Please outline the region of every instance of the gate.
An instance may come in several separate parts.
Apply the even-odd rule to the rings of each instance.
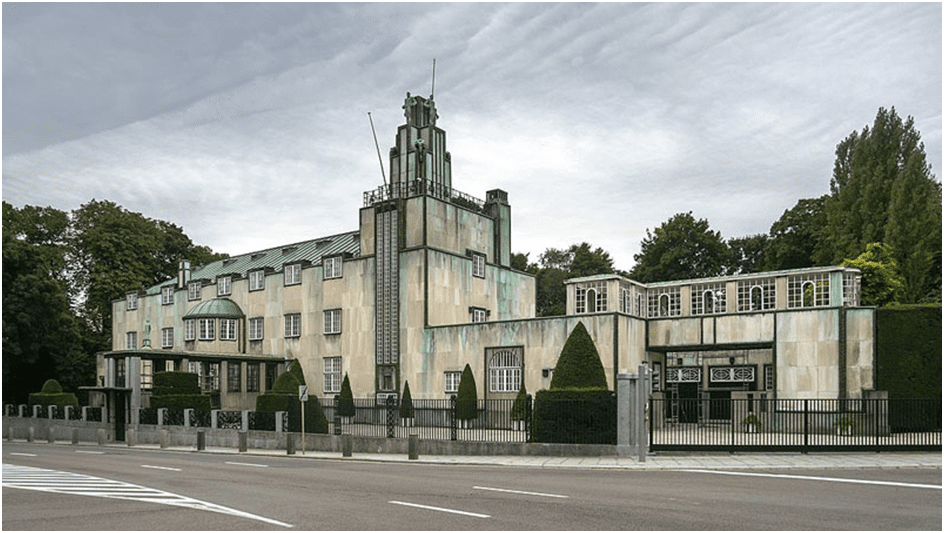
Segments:
[[[696,415],[672,417],[670,413],[677,412],[676,398],[650,398],[649,445],[650,451],[797,451],[805,453],[811,451],[941,451],[941,404],[940,400],[858,399],[829,400],[807,399],[733,399],[706,395],[690,402],[697,402]]]

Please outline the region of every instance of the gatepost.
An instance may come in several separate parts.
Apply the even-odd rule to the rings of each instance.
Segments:
[[[646,364],[641,364],[637,374],[626,373],[618,374],[617,379],[617,454],[622,455],[636,455],[640,463],[644,462],[647,451],[648,441],[646,414],[648,399],[651,389],[651,373]]]

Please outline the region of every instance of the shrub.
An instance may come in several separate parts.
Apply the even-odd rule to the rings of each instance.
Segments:
[[[570,334],[561,352],[555,368],[550,388],[551,390],[573,388],[594,388],[607,389],[607,384],[604,369],[598,352],[584,325],[580,321]]]
[[[400,418],[405,418],[409,419],[414,417],[414,410],[408,382],[405,382],[402,397],[400,404]]]
[[[62,407],[71,405],[75,408],[79,408],[78,400],[74,393],[64,393],[60,384],[55,379],[50,379],[45,382],[40,393],[30,393],[28,397],[28,403],[30,408],[34,405],[43,405],[48,406],[53,405]]]
[[[153,377],[153,386],[150,404],[152,408],[187,409],[208,410],[212,409],[210,397],[201,393],[197,374],[186,372],[174,372],[156,372]]]
[[[44,384],[41,390],[41,393],[46,394],[58,394],[63,392],[61,385],[54,379],[48,379]]]
[[[478,415],[477,408],[477,390],[474,376],[469,364],[466,364],[460,379],[457,396],[457,418],[461,420],[471,420],[476,419]]]
[[[288,371],[293,374],[296,378],[299,385],[307,385],[300,362],[297,360],[292,360],[289,364]]]
[[[341,386],[339,408],[339,416],[346,417],[353,417],[356,413],[354,402],[353,395],[348,376],[346,373]]]
[[[617,406],[614,392],[602,389],[569,389],[567,390],[541,390],[536,393],[532,427],[532,438],[533,442],[552,443],[607,444],[615,445],[617,437]]]
[[[212,409],[210,396],[201,394],[184,394],[176,395],[152,396],[150,402],[151,408],[186,409],[192,409],[208,411]]]
[[[522,378],[520,387],[512,406],[511,415],[511,420],[516,421],[524,420],[526,417],[526,409],[527,393],[524,381]]]
[[[258,396],[256,402],[256,412],[271,412],[288,411],[288,432],[301,432],[301,403],[298,398],[299,384],[298,376],[304,377],[299,367],[298,371],[294,372],[290,370],[279,375],[274,382],[272,390]],[[328,433],[328,423],[317,397],[313,397],[305,404],[305,433]]]

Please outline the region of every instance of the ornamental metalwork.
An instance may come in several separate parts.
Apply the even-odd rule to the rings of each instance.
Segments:
[[[710,382],[753,382],[755,379],[755,367],[751,366],[740,366],[738,367],[714,367],[710,368]]]
[[[700,383],[702,380],[701,367],[668,367],[666,370],[666,382],[671,383]]]
[[[399,332],[399,245],[398,238],[399,234],[398,211],[393,209],[377,214],[376,234],[377,258],[377,280],[375,285],[376,315],[375,341],[376,351],[376,364],[398,364]]]

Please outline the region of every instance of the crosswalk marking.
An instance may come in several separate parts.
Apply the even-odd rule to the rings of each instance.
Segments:
[[[180,495],[138,485],[81,474],[7,464],[3,463],[2,468],[2,487],[7,488],[42,491],[64,494],[90,496],[131,500],[163,504],[221,513],[265,522],[289,528],[293,525]]]

